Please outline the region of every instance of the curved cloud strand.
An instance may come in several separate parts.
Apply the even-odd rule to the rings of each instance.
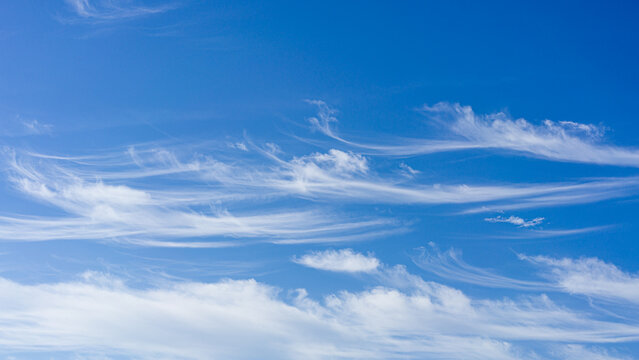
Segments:
[[[606,144],[602,140],[603,129],[595,125],[564,121],[556,122],[547,119],[537,126],[522,118],[514,119],[502,112],[484,115],[477,115],[470,106],[463,106],[457,103],[440,102],[432,106],[425,105],[420,110],[430,119],[447,129],[450,135],[444,139],[397,138],[386,143],[371,143],[346,140],[329,127],[338,120],[324,102],[315,102],[320,109],[316,117],[311,118],[311,122],[314,127],[328,136],[351,146],[372,151],[376,154],[383,155],[408,156],[471,149],[500,149],[518,152],[530,156],[555,161],[585,163],[620,166],[639,167],[639,149],[622,147]]]
[[[445,279],[473,284],[487,287],[534,291],[557,291],[584,296],[605,301],[639,305],[639,274],[634,274],[623,271],[613,264],[607,263],[597,258],[580,258],[576,259],[566,258],[558,259],[545,256],[530,256],[519,254],[519,259],[524,260],[538,267],[540,276],[546,280],[542,281],[521,280],[500,275],[488,270],[470,265],[461,258],[461,253],[452,249],[442,253],[432,243],[430,249],[422,248],[419,254],[413,258],[416,265],[425,270]]]
[[[210,156],[196,152],[190,158],[179,154],[195,150],[187,148],[130,148],[118,153],[73,157],[7,153],[9,179],[15,189],[28,198],[58,209],[58,216],[8,214],[0,216],[0,238],[8,240],[88,239],[93,240],[114,240],[147,245],[161,245],[160,241],[181,239],[186,247],[219,247],[244,244],[227,238],[244,238],[253,241],[268,241],[282,244],[350,241],[405,232],[410,229],[396,220],[379,216],[352,217],[337,215],[328,210],[331,205],[346,203],[478,206],[461,212],[489,211],[495,209],[556,206],[591,202],[627,196],[639,192],[639,177],[605,178],[566,183],[471,185],[421,184],[413,179],[376,172],[374,160],[359,154],[335,149],[287,158],[281,151],[277,153],[253,146],[251,151],[226,147],[222,150],[214,147]],[[209,246],[192,238],[217,237]],[[298,198],[295,206],[283,205],[283,200]],[[174,241],[165,245],[174,247],[180,243]],[[246,204],[253,204],[247,211]]]
[[[172,4],[168,4],[150,7],[146,6],[132,5],[130,1],[112,0],[66,0],[68,5],[78,18],[84,19],[88,21],[97,22],[112,22],[122,20],[128,20],[150,15],[163,13],[176,7]]]
[[[639,305],[639,274],[634,274],[623,271],[613,264],[607,263],[597,258],[590,258],[584,257],[576,259],[566,258],[557,259],[544,256],[532,256],[518,255],[522,259],[528,261],[542,269],[542,275],[547,278],[563,291],[574,294],[579,294],[609,301],[625,302]]]
[[[428,248],[420,248],[419,254],[413,258],[415,264],[421,268],[442,278],[454,281],[463,282],[486,287],[497,288],[503,288],[533,291],[544,291],[553,290],[553,286],[544,281],[532,281],[520,280],[500,275],[485,269],[470,265],[463,260],[460,252],[453,249],[443,252],[439,251],[434,244],[430,244]]]

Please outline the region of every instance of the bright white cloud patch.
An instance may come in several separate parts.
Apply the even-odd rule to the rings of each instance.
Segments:
[[[543,217],[538,217],[528,221],[516,216],[510,216],[507,218],[499,216],[492,218],[485,218],[484,220],[488,222],[495,223],[508,223],[522,227],[530,227],[538,225],[542,223],[544,219]]]
[[[312,155],[304,158],[293,160],[298,163],[306,165],[310,163],[305,160],[310,160],[317,165],[330,171],[345,175],[356,173],[366,173],[368,170],[367,160],[362,155],[351,153],[347,153],[339,150],[331,149],[328,153],[324,154],[318,153]]]
[[[343,249],[341,250],[328,250],[315,252],[303,256],[299,258],[294,258],[294,262],[309,267],[317,269],[339,272],[371,272],[376,271],[380,264],[378,259],[372,256],[354,252],[350,249]]]
[[[457,289],[422,280],[398,266],[383,271],[401,287],[381,286],[358,292],[343,291],[328,295],[319,301],[309,298],[302,288],[284,297],[277,288],[251,280],[229,280],[211,283],[192,282],[164,284],[158,287],[143,289],[131,288],[118,278],[95,272],[85,273],[81,280],[61,283],[27,285],[0,278],[0,347],[2,351],[92,353],[116,354],[147,359],[162,358],[207,359],[227,358],[242,359],[362,359],[411,358],[447,359],[535,359],[530,351],[513,343],[520,341],[540,341],[545,344],[621,342],[639,340],[639,327],[633,323],[609,322],[593,319],[555,304],[545,295],[517,299],[487,300],[470,298]]]

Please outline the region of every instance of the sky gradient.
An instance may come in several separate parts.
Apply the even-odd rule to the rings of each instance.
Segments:
[[[633,359],[639,357],[639,225],[639,149],[636,101],[639,91],[639,6],[630,1],[544,1],[313,2],[71,0],[61,1],[4,2],[0,7],[0,342],[0,359]]]

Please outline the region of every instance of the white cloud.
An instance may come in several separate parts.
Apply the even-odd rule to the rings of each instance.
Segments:
[[[162,13],[172,9],[176,6],[172,4],[167,4],[156,6],[143,6],[131,4],[131,1],[113,0],[99,0],[95,1],[89,0],[65,0],[69,6],[77,16],[86,20],[103,22],[108,21],[113,21],[131,19],[149,15]]]
[[[306,359],[376,358],[495,359],[535,358],[531,351],[513,343],[523,341],[545,346],[568,342],[589,344],[639,340],[639,329],[636,325],[595,320],[583,313],[575,312],[555,304],[546,296],[523,297],[516,300],[496,300],[474,299],[453,288],[422,280],[399,267],[386,268],[390,276],[403,281],[403,287],[380,286],[358,292],[343,291],[327,295],[320,302],[310,298],[302,288],[285,298],[277,288],[251,280],[228,280],[212,283],[186,282],[161,284],[155,287],[141,289],[131,288],[123,281],[107,274],[88,272],[80,280],[46,284],[23,284],[0,278],[0,345],[2,351],[90,353],[101,352],[107,355],[143,358],[215,359],[219,358]]]
[[[545,291],[553,290],[553,286],[544,281],[532,281],[515,279],[497,274],[492,271],[470,265],[463,260],[461,252],[457,250],[450,249],[442,253],[433,242],[427,247],[420,248],[419,254],[413,260],[417,266],[442,278],[454,281],[469,283],[486,287],[499,288],[505,288],[521,290],[538,291],[542,290]]]
[[[530,227],[538,225],[542,223],[544,219],[543,217],[538,217],[527,221],[522,218],[515,216],[511,216],[507,218],[502,217],[498,216],[493,218],[485,218],[484,220],[488,222],[495,223],[508,223],[522,227]]]
[[[623,301],[639,305],[639,274],[633,274],[625,272],[613,265],[596,258],[584,258],[574,259],[566,258],[558,259],[542,256],[530,256],[520,255],[520,258],[528,261],[541,267],[544,275],[563,291],[574,294],[580,294],[596,298],[613,301]]]
[[[313,154],[308,157],[304,157],[292,160],[297,163],[303,166],[307,166],[310,164],[315,164],[329,171],[337,173],[341,175],[348,175],[356,173],[365,174],[368,170],[367,159],[361,155],[352,153],[348,153],[335,149],[331,149],[328,153],[324,154],[318,153]]]
[[[336,110],[327,105],[324,101],[318,100],[307,100],[308,103],[317,106],[318,110],[317,116],[308,119],[311,124],[312,128],[321,132],[331,137],[336,137],[331,127],[331,123],[337,123],[338,121],[334,115],[338,112]]]
[[[634,192],[635,182],[639,178],[631,177],[624,178],[602,178],[595,180],[569,184],[546,184],[554,189],[550,191],[525,198],[514,199],[508,203],[501,203],[481,206],[464,210],[462,213],[468,214],[489,212],[527,209],[558,206],[573,204],[592,203],[614,198],[619,198],[627,196]]]
[[[414,262],[421,268],[446,279],[489,287],[536,291],[558,291],[573,294],[583,295],[600,300],[620,302],[639,305],[639,274],[633,274],[625,272],[613,265],[596,258],[584,258],[574,259],[568,258],[556,259],[544,256],[527,256],[519,253],[519,258],[538,266],[545,281],[522,280],[497,274],[491,271],[470,265],[463,261],[460,252],[451,249],[445,252],[440,252],[435,245],[431,244],[428,248],[422,248],[420,254],[414,258]]]
[[[239,150],[246,151],[248,151],[248,149],[245,143],[241,142],[237,142],[233,144],[230,146]]]
[[[630,177],[588,180],[583,182],[515,185],[433,185],[417,184],[401,176],[397,178],[380,176],[371,166],[369,159],[359,154],[332,149],[326,153],[314,153],[287,160],[271,151],[237,152],[223,144],[214,151],[217,158],[197,153],[198,147],[177,147],[171,150],[130,146],[126,151],[78,157],[65,157],[37,154],[6,153],[10,178],[17,189],[30,198],[53,206],[63,212],[57,217],[10,214],[0,217],[0,238],[16,240],[76,239],[112,239],[142,244],[157,244],[161,241],[206,236],[241,238],[280,243],[297,243],[351,241],[408,231],[395,220],[379,217],[349,217],[326,210],[329,204],[340,203],[389,204],[455,204],[484,203],[479,211],[489,211],[493,207],[505,208],[553,206],[589,202],[629,195],[639,190],[639,178]],[[293,208],[276,200],[293,196],[305,200]],[[229,246],[228,238],[208,245],[214,247]],[[189,240],[183,246],[202,247],[202,242]],[[240,203],[241,210],[226,210]],[[521,225],[529,225],[539,220],[532,220]],[[181,241],[173,241],[170,246],[176,246]],[[184,153],[194,154],[189,159]]]
[[[260,173],[261,185],[290,193],[297,193],[301,195],[322,198],[381,203],[429,204],[458,204],[501,201],[508,200],[508,204],[498,205],[505,209],[510,208],[541,207],[597,201],[622,196],[635,191],[639,184],[639,177],[598,179],[583,182],[512,185],[484,185],[408,184],[402,180],[380,177],[369,170],[368,161],[361,155],[331,149],[328,154],[314,154],[286,161],[271,154],[271,158],[278,162],[281,167],[272,173]],[[491,211],[487,208],[481,211]]]
[[[610,225],[606,225],[602,226],[596,226],[580,228],[568,229],[560,229],[544,230],[532,229],[526,232],[519,232],[507,234],[497,235],[492,235],[496,238],[507,239],[525,239],[544,238],[568,236],[572,236],[595,232],[603,231],[615,227]]]
[[[335,111],[320,101],[315,101],[319,108],[318,116],[311,119],[314,126],[328,136],[350,146],[370,150],[377,154],[390,155],[414,155],[470,149],[504,149],[535,157],[556,161],[587,163],[609,165],[639,167],[639,150],[606,144],[602,142],[603,128],[590,124],[584,124],[568,121],[553,122],[547,119],[537,126],[524,119],[514,119],[502,112],[485,115],[475,114],[470,106],[441,102],[431,106],[424,106],[421,110],[424,114],[450,131],[452,136],[443,139],[405,138],[392,139],[389,144],[380,144],[350,141],[336,134],[331,128],[331,124],[336,122]]]
[[[421,172],[415,169],[414,169],[405,163],[401,162],[399,166],[402,172],[405,176],[412,177],[413,177]]]
[[[603,178],[581,182],[510,185],[423,184],[407,183],[404,178],[381,177],[370,170],[369,160],[359,154],[332,149],[325,153],[317,153],[285,160],[269,150],[262,153],[273,162],[268,164],[262,159],[257,160],[237,154],[219,154],[226,157],[233,156],[228,162],[219,161],[209,156],[199,155],[192,161],[182,161],[171,151],[156,149],[141,150],[128,148],[128,159],[121,154],[110,155],[106,158],[95,158],[92,163],[87,157],[77,158],[63,158],[39,154],[30,154],[37,158],[72,163],[74,168],[66,167],[61,163],[55,165],[55,169],[62,174],[72,174],[77,178],[115,180],[119,181],[160,176],[175,176],[196,183],[209,182],[209,188],[206,192],[193,192],[182,197],[226,201],[236,198],[295,195],[345,201],[389,203],[436,204],[460,204],[481,202],[510,201],[505,204],[482,206],[481,211],[493,211],[493,207],[506,208],[540,207],[596,201],[625,196],[639,190],[639,177],[615,178]],[[11,165],[14,170],[24,176],[34,176],[37,171],[32,164],[13,160]],[[212,179],[225,191],[220,191],[210,184]],[[61,174],[46,174],[57,178]],[[180,194],[186,191],[180,188]]]
[[[365,255],[355,252],[350,249],[342,249],[340,250],[329,250],[314,252],[303,256],[299,258],[294,258],[293,261],[299,264],[316,269],[340,272],[349,272],[353,273],[360,272],[368,273],[376,271],[380,264],[378,259],[370,255]]]
[[[366,234],[371,236],[382,227],[388,231],[395,227],[393,219],[365,218],[351,218],[314,207],[298,208],[279,208],[268,206],[261,210],[245,210],[234,214],[224,209],[209,206],[218,201],[247,199],[239,189],[237,195],[230,194],[222,188],[202,189],[187,188],[137,189],[121,184],[110,184],[94,179],[99,177],[99,172],[85,172],[80,168],[64,168],[54,165],[37,170],[29,163],[22,163],[14,159],[11,163],[13,171],[12,179],[17,189],[31,198],[54,206],[64,212],[58,216],[0,216],[0,239],[13,240],[85,239],[105,241],[109,240],[155,246],[216,247],[247,244],[256,241],[328,242]],[[151,163],[137,152],[131,159],[141,171],[127,170],[104,174],[122,178],[135,179],[140,177],[173,176],[188,173],[197,173],[201,168],[199,164],[182,164],[171,153],[155,152],[152,159],[168,167],[150,167]],[[215,162],[205,164],[222,176],[227,176],[228,170]],[[180,241],[162,242],[171,239],[183,239],[195,237],[219,237],[209,241]],[[250,201],[267,194],[254,192]],[[196,182],[201,185],[201,180],[196,177]]]
[[[35,119],[22,119],[21,122],[27,134],[37,135],[50,133],[53,127],[53,126],[49,124],[45,124],[41,123]]]

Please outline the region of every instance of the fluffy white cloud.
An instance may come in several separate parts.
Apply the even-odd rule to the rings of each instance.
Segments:
[[[293,261],[299,264],[316,269],[340,272],[363,272],[368,273],[376,271],[380,264],[379,260],[373,256],[354,252],[350,249],[343,249],[339,250],[329,250],[313,252],[305,255],[299,258],[294,258]]]
[[[393,279],[399,286],[381,286],[359,292],[344,291],[328,295],[321,301],[310,299],[302,288],[285,297],[277,288],[251,280],[228,280],[212,283],[165,283],[156,287],[139,289],[129,287],[122,281],[105,274],[88,272],[80,280],[47,284],[23,284],[0,278],[0,344],[1,352],[27,352],[48,351],[78,353],[97,353],[144,358],[222,359],[265,359],[418,358],[441,359],[498,359],[533,358],[531,351],[513,344],[520,340],[537,341],[545,345],[564,342],[599,343],[639,340],[639,329],[636,325],[596,320],[556,305],[546,296],[498,300],[473,299],[456,289],[423,280],[407,273],[402,266],[385,269],[388,279]]]

